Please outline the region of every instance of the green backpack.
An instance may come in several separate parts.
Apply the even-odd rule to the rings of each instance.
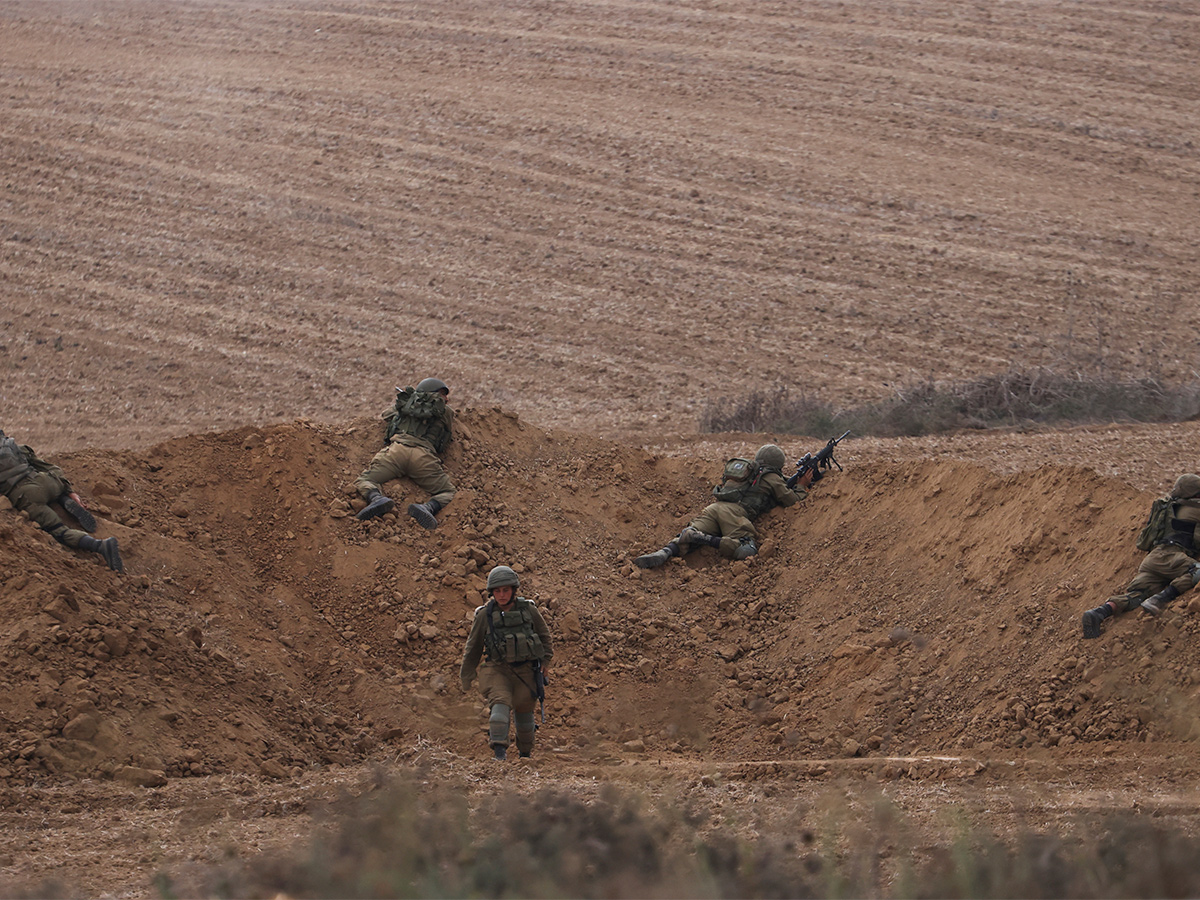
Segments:
[[[1136,547],[1142,551],[1148,551],[1152,549],[1166,537],[1174,511],[1173,501],[1169,498],[1158,498],[1153,503],[1148,518],[1137,538]]]
[[[713,495],[719,501],[740,503],[757,483],[762,473],[760,466],[753,460],[741,458],[730,458],[725,464],[720,483],[713,488]]]
[[[383,414],[387,422],[385,433],[385,443],[389,443],[395,435],[408,434],[423,439],[432,444],[438,453],[442,453],[450,440],[450,431],[447,425],[448,413],[444,395],[439,392],[419,391],[411,387],[398,389],[394,407]]]

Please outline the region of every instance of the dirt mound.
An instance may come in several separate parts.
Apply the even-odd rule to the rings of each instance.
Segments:
[[[630,565],[632,555],[660,546],[705,502],[714,464],[533,427],[503,410],[465,411],[447,465],[461,491],[433,533],[393,514],[364,524],[354,518],[351,481],[380,443],[378,420],[364,419],[337,428],[306,422],[186,437],[136,453],[84,452],[64,460],[102,519],[102,532],[121,539],[128,575],[116,576],[88,555],[68,553],[10,511],[0,524],[6,566],[0,588],[1,773],[19,780],[66,774],[142,781],[217,773],[296,774],[315,765],[346,764],[427,737],[466,757],[480,753],[484,721],[480,704],[456,687],[462,643],[490,565],[512,563],[562,643],[543,738],[546,749],[586,756],[659,754],[726,762],[1001,752],[1054,747],[1103,753],[1107,741],[1142,741],[1148,749],[1194,738],[1194,722],[1178,713],[1196,698],[1198,616],[1191,600],[1160,622],[1129,615],[1085,647],[1078,638],[1078,613],[1125,582],[1139,557],[1129,544],[1149,499],[1117,480],[1069,464],[1004,475],[973,464],[913,461],[879,470],[849,446],[855,464],[821,482],[799,511],[770,513],[760,557],[731,565],[704,549],[649,573]],[[390,488],[397,497],[416,496],[406,481]]]

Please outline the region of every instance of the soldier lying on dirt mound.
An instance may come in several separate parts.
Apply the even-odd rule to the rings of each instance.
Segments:
[[[27,516],[62,544],[71,548],[99,553],[111,569],[122,573],[124,569],[115,536],[99,540],[89,536],[98,527],[94,516],[86,508],[67,480],[62,469],[39,458],[31,447],[19,444],[0,429],[0,488],[18,511],[26,512]],[[77,521],[84,531],[69,528],[51,507],[50,503],[57,503]]]
[[[727,462],[722,480],[713,490],[716,501],[708,506],[673,540],[660,550],[637,557],[634,561],[640,568],[656,568],[700,546],[713,546],[725,558],[741,560],[757,553],[757,531],[752,522],[776,506],[789,507],[804,499],[816,473],[816,468],[809,468],[799,477],[785,482],[781,472],[786,459],[783,449],[773,444],[766,444],[758,449],[753,460],[734,459]]]
[[[490,601],[476,609],[464,652],[460,675],[463,692],[468,691],[478,672],[481,692],[490,705],[489,741],[496,759],[505,760],[509,741],[510,711],[515,719],[517,748],[521,757],[530,757],[533,751],[536,727],[534,712],[553,652],[549,629],[534,603],[516,595],[520,578],[512,568],[500,564],[492,569],[487,580]]]
[[[368,467],[359,477],[355,486],[367,505],[355,515],[359,520],[366,520],[391,512],[396,502],[384,495],[380,487],[389,481],[406,476],[433,496],[427,502],[410,504],[407,511],[423,528],[437,528],[436,514],[451,502],[457,491],[444,471],[440,457],[452,439],[453,412],[445,403],[450,389],[441,379],[430,377],[419,382],[415,388],[397,388],[396,404],[385,413],[385,448],[376,454]]]
[[[1200,474],[1183,474],[1177,479],[1165,503],[1158,503],[1138,543],[1141,548],[1152,547],[1123,594],[1108,599],[1105,604],[1085,612],[1082,617],[1083,638],[1096,638],[1100,636],[1102,624],[1107,618],[1126,612],[1139,605],[1150,615],[1159,615],[1168,603],[1195,585],[1200,578],[1200,564],[1197,559],[1196,525],[1200,517]],[[1160,505],[1162,509],[1160,516],[1155,515]]]

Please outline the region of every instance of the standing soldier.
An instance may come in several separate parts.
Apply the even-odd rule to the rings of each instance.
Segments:
[[[634,563],[641,568],[659,568],[673,557],[682,555],[700,546],[711,546],[717,548],[721,556],[730,559],[743,560],[757,553],[757,531],[752,522],[776,506],[789,507],[808,496],[806,489],[814,479],[817,470],[811,467],[800,477],[793,476],[787,482],[782,476],[782,468],[786,461],[784,451],[775,444],[765,444],[757,450],[752,464],[747,460],[733,459],[726,465],[727,473],[733,464],[744,464],[745,471],[740,479],[725,479],[712,490],[716,501],[707,506],[678,536],[661,549],[635,558]]]
[[[540,685],[545,683],[545,675],[553,655],[550,633],[535,603],[515,595],[520,583],[517,573],[510,567],[499,564],[490,571],[487,582],[490,601],[476,609],[466,645],[460,673],[462,688],[467,692],[478,673],[481,692],[490,705],[489,738],[496,759],[504,761],[509,742],[510,712],[514,714],[519,757],[531,757],[536,727],[534,711],[537,704]]]
[[[449,387],[440,379],[431,377],[423,380],[414,388],[397,389],[396,404],[386,413],[385,448],[376,454],[368,467],[359,477],[355,486],[367,505],[355,515],[359,520],[366,520],[391,512],[396,502],[382,493],[381,486],[389,481],[406,476],[433,496],[426,502],[409,504],[407,512],[423,527],[431,530],[438,526],[436,514],[451,502],[456,490],[445,472],[440,458],[451,441],[453,413],[446,403]]]
[[[99,553],[113,571],[124,572],[116,537],[99,540],[84,532],[95,532],[97,524],[91,512],[87,510],[67,479],[62,469],[39,458],[31,447],[19,444],[0,429],[0,488],[17,510],[21,511],[59,542],[70,548]],[[50,503],[57,503],[73,517],[84,530],[70,529],[51,507]]]
[[[1107,618],[1124,613],[1138,606],[1152,615],[1159,615],[1168,603],[1194,586],[1200,576],[1200,564],[1197,559],[1196,526],[1200,519],[1200,476],[1186,473],[1178,477],[1168,498],[1169,514],[1162,534],[1155,538],[1153,547],[1144,558],[1137,573],[1123,594],[1109,598],[1103,605],[1082,614],[1083,638],[1096,638],[1100,636],[1102,624]]]

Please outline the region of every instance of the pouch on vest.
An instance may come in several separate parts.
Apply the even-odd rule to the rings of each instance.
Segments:
[[[760,468],[755,461],[742,458],[731,458],[725,464],[720,484],[713,488],[713,495],[717,500],[725,502],[740,502],[757,482],[761,473]]]
[[[1142,551],[1150,551],[1166,537],[1169,527],[1173,512],[1173,504],[1169,498],[1158,498],[1153,503],[1148,518],[1137,539],[1136,548]]]

